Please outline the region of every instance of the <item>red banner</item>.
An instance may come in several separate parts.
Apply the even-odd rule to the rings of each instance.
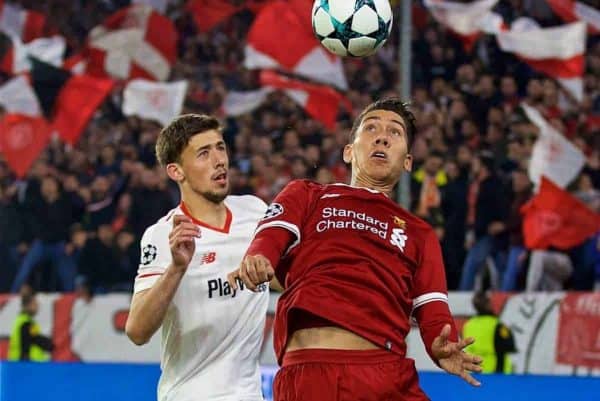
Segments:
[[[556,362],[563,364],[593,368],[600,368],[600,293],[584,293],[580,294],[568,293],[561,301],[559,320],[559,332],[557,338],[557,345]]]

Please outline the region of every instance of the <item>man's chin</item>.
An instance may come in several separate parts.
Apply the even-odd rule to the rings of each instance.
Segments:
[[[202,193],[203,197],[207,199],[209,201],[215,203],[220,203],[228,196],[230,192],[230,188],[228,184],[225,187]]]

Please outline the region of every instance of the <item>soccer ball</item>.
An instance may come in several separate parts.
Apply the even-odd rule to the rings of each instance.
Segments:
[[[312,12],[312,24],[314,33],[323,46],[333,53],[339,56],[365,57],[373,54],[385,43],[391,32],[393,18],[391,8],[388,0],[315,0]]]

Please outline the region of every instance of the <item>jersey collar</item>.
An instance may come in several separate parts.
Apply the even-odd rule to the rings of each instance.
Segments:
[[[191,219],[193,223],[202,227],[210,229],[214,231],[221,232],[219,233],[229,234],[231,224],[232,220],[232,214],[229,208],[226,205],[226,220],[224,226],[221,228],[210,225],[197,219],[192,216],[187,207],[183,201],[180,202],[180,208],[184,215],[185,215]]]

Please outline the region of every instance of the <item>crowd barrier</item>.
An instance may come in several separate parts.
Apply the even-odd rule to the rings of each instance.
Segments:
[[[158,364],[108,364],[69,362],[41,363],[37,364],[31,363],[0,362],[0,401],[152,401],[156,400],[156,385],[160,372]],[[473,388],[458,378],[444,373],[422,372],[420,375],[421,385],[432,401],[494,401],[499,400],[522,401],[595,401],[599,399],[600,391],[600,379],[591,377],[572,377],[525,375],[480,375],[479,379],[484,383],[480,388]],[[263,392],[267,401],[271,401],[272,393],[271,383],[276,369],[266,366],[263,370]]]
[[[516,372],[544,375],[559,375],[600,376],[600,293],[552,293],[518,294],[495,293],[492,298],[493,304],[501,319],[513,331],[518,352],[511,356]],[[129,294],[114,294],[98,296],[88,303],[70,294],[39,294],[40,311],[36,317],[41,326],[42,332],[53,337],[56,348],[53,354],[53,361],[108,362],[131,363],[157,363],[159,359],[160,336],[156,334],[149,343],[142,347],[136,347],[129,341],[124,332],[130,299]],[[0,295],[0,360],[5,357],[12,324],[20,308],[19,298],[12,295]],[[471,304],[472,293],[459,292],[449,294],[449,303],[459,329],[475,312]],[[417,329],[413,328],[407,339],[409,356],[415,360],[417,368],[422,371],[438,371],[426,354]],[[273,315],[278,295],[272,293],[270,303],[260,361],[263,366],[276,365],[273,349],[272,334]]]

